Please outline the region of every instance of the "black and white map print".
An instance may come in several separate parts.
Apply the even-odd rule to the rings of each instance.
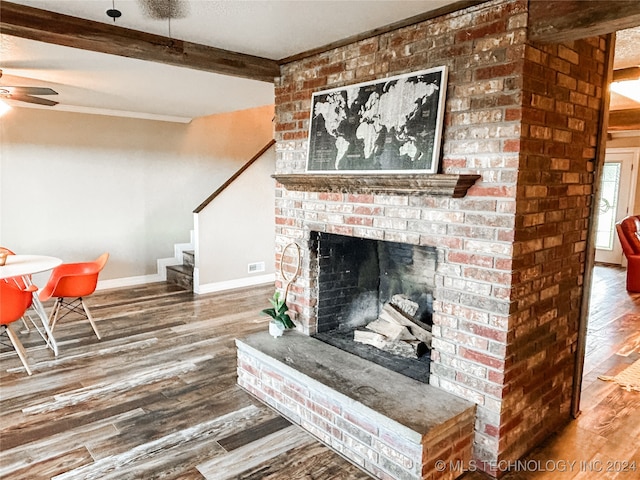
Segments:
[[[446,66],[433,69],[317,93],[313,94],[309,140],[309,153],[306,171],[420,171],[430,173],[437,173],[440,141],[446,84]]]

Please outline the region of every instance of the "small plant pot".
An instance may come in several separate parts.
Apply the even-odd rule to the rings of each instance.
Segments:
[[[270,320],[269,325],[269,333],[275,338],[282,336],[284,332],[284,327],[280,324]]]

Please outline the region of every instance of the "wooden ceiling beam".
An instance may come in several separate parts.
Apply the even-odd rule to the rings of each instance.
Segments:
[[[615,82],[621,81],[636,80],[640,80],[640,67],[630,67],[614,70],[613,71],[612,81]]]
[[[569,41],[606,34],[640,25],[640,2],[636,0],[566,0],[560,1],[538,0],[530,0],[529,15],[529,40],[547,43],[555,43]]]
[[[640,130],[640,108],[636,109],[631,109],[610,111],[609,118],[608,131]]]
[[[208,46],[137,31],[110,24],[88,20],[12,3],[2,0],[0,4],[0,33],[60,45],[109,54],[156,62],[220,74],[273,83],[275,77],[280,76],[280,67],[276,61],[264,58],[230,51]]]

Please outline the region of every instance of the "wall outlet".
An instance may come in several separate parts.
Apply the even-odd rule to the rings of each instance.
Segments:
[[[264,272],[265,270],[265,262],[257,262],[253,263],[249,263],[248,266],[248,273],[253,273]]]

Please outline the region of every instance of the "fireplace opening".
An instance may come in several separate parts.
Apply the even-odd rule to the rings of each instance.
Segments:
[[[395,371],[425,383],[429,382],[430,345],[437,252],[434,247],[351,237],[321,232],[312,232],[312,246],[317,256],[317,282],[318,288],[317,311],[317,332],[314,336],[318,339]],[[385,326],[384,333],[380,338],[380,323]],[[395,324],[405,322],[406,329]]]

